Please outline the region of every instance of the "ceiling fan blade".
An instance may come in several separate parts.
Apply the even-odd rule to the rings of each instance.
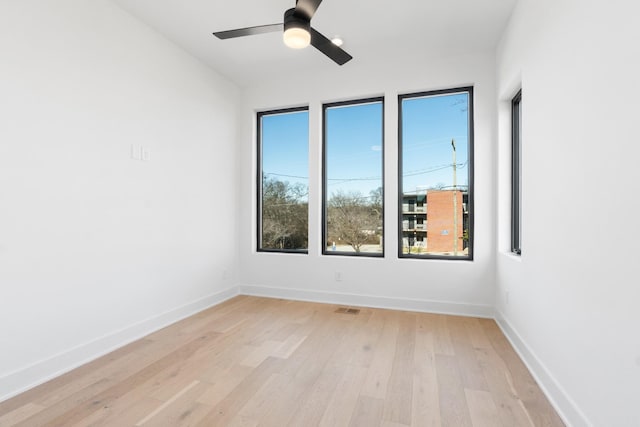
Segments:
[[[217,32],[212,33],[220,39],[226,39],[247,36],[260,34],[281,31],[283,30],[283,23],[273,24],[268,25],[256,26],[246,28]]]
[[[339,65],[342,65],[352,59],[352,56],[336,45],[323,35],[317,31],[313,28],[311,28],[311,44]]]
[[[320,4],[323,0],[297,0],[295,8],[297,12],[301,12],[305,15],[310,19],[312,18]]]

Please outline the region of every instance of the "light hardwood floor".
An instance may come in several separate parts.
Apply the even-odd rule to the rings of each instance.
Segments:
[[[148,336],[40,386],[0,404],[0,426],[317,426],[506,426],[563,426],[561,421],[493,320],[365,308],[355,315],[335,312],[339,306],[243,296],[239,296]]]

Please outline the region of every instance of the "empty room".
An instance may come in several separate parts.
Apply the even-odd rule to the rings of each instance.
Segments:
[[[640,115],[640,7],[630,0],[404,0],[400,1],[310,0],[0,0],[0,426],[567,426],[640,427],[640,286],[633,260],[640,238],[637,223],[640,143],[634,127]]]

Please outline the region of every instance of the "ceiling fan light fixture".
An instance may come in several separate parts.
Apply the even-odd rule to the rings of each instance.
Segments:
[[[301,49],[307,47],[310,43],[311,37],[309,32],[304,29],[295,27],[286,30],[283,35],[283,39],[286,46],[290,48],[297,49]]]
[[[295,13],[295,8],[286,11],[284,15],[284,27],[283,40],[286,46],[295,49],[301,49],[306,47],[311,43],[310,24],[310,20]]]

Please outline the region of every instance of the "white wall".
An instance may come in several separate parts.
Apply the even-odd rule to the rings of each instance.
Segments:
[[[375,67],[354,62],[328,75],[294,75],[245,89],[241,103],[235,87],[105,0],[25,0],[0,3],[0,376],[0,400],[167,323],[234,294],[236,281],[246,293],[357,304],[492,316],[495,302],[499,321],[567,421],[574,425],[640,425],[640,337],[639,291],[632,258],[639,235],[633,218],[640,207],[634,191],[639,175],[634,163],[639,153],[634,124],[638,116],[640,33],[630,1],[520,0],[498,51],[496,88],[493,52],[450,58],[414,58]],[[475,258],[473,262],[397,259],[397,94],[467,85],[475,87]],[[386,258],[320,256],[320,203],[321,103],[385,94]],[[310,246],[308,255],[265,254],[255,252],[255,110],[310,105]],[[524,93],[523,257],[509,256],[509,99],[521,85]],[[149,149],[150,161],[131,160],[131,144]],[[342,273],[343,282],[333,281],[336,270]]]
[[[364,305],[493,316],[495,251],[494,168],[495,146],[495,65],[493,53],[442,59],[422,58],[416,53],[404,62],[360,64],[355,60],[329,74],[293,75],[245,89],[242,113],[240,194],[242,198],[241,222],[244,226],[241,235],[241,263],[243,267],[240,279],[243,293]],[[463,86],[474,85],[475,109],[475,246],[473,261],[452,261],[397,259],[397,94]],[[385,259],[321,255],[321,104],[327,102],[354,99],[385,94]],[[258,253],[256,249],[255,223],[256,219],[256,179],[255,111],[308,104],[310,108],[310,230],[308,255]],[[334,272],[342,272],[343,281],[334,280]]]
[[[636,217],[640,207],[636,193],[639,178],[638,103],[640,96],[640,27],[637,23],[638,6],[630,1],[520,0],[498,51],[498,91],[500,102],[500,160],[499,253],[497,261],[497,303],[498,319],[571,425],[624,426],[640,425],[640,289],[636,265],[639,234]],[[509,122],[507,102],[521,83],[523,92],[523,242],[521,259],[509,255]]]
[[[0,400],[158,327],[232,295],[235,265],[235,172],[239,90],[225,80],[106,0],[2,1],[0,11]],[[150,161],[131,160],[132,143],[150,150]]]

